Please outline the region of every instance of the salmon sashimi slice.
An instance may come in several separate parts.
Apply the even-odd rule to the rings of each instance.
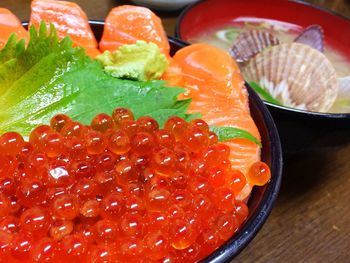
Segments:
[[[152,42],[158,45],[164,55],[169,56],[169,52],[170,48],[167,36],[164,30],[159,17],[155,15],[152,11],[146,8],[142,7],[128,5],[124,5],[112,9],[106,18],[103,35],[99,45],[102,51],[108,50],[111,51],[117,50],[119,46],[127,44],[133,44],[138,40],[143,40],[147,42]]]
[[[38,28],[42,20],[45,21],[49,30],[50,23],[54,25],[57,31],[58,37],[61,39],[68,36],[72,39],[74,46],[84,47],[89,55],[95,56],[101,53],[98,50],[98,44],[92,31],[85,13],[76,3],[66,1],[44,0],[33,0],[31,6],[30,24]]]
[[[210,125],[236,127],[248,131],[257,138],[261,139],[258,130],[250,114],[248,102],[248,94],[239,70],[237,65],[228,53],[218,48],[205,44],[195,44],[186,47],[178,51],[173,58],[168,69],[163,78],[171,84],[182,86],[186,88],[186,92],[182,94],[182,98],[192,98],[188,113],[201,113],[204,120]],[[233,169],[237,169],[246,174],[251,165],[260,160],[260,147],[254,143],[245,139],[233,139],[223,142],[230,147],[230,158]],[[249,196],[252,186],[247,184],[236,198],[242,200]],[[177,77],[180,73],[181,78]]]
[[[25,29],[22,25],[20,21],[12,12],[5,8],[0,8],[0,48],[2,48],[7,42],[11,34],[14,33],[17,35],[17,39],[27,39],[28,35],[27,31]]]

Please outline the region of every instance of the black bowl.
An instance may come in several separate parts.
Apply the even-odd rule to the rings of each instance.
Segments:
[[[298,0],[278,1],[272,1],[269,5],[258,0],[252,1],[235,1],[225,0],[221,1],[211,0],[204,0],[195,3],[186,8],[180,15],[177,21],[176,28],[176,35],[180,40],[186,38],[186,31],[193,28],[203,28],[203,25],[217,25],[217,23],[226,23],[237,17],[244,16],[260,17],[279,20],[294,24],[300,25],[305,27],[312,24],[319,24],[324,28],[326,36],[339,43],[339,49],[348,54],[348,44],[350,43],[345,32],[350,32],[350,20],[330,11]],[[284,153],[289,154],[294,154],[300,152],[316,152],[330,150],[350,143],[350,113],[343,114],[321,113],[300,110],[276,105],[264,101],[267,106],[271,114],[274,119],[279,132]],[[240,10],[244,6],[248,10]],[[229,3],[229,8],[225,5]]]
[[[272,118],[266,107],[258,96],[248,87],[250,98],[250,107],[252,116],[260,132],[263,146],[261,155],[263,161],[267,163],[270,167],[272,176],[270,181],[267,185],[260,187],[255,187],[249,199],[248,205],[250,210],[247,220],[237,233],[213,253],[201,262],[228,262],[242,250],[254,237],[265,222],[272,209],[274,203],[277,197],[281,182],[282,172],[282,155],[281,146],[278,133]],[[104,21],[90,21],[91,27],[98,41],[102,36]],[[184,43],[174,38],[169,37],[172,55],[184,46]],[[27,23],[22,24],[27,25]]]

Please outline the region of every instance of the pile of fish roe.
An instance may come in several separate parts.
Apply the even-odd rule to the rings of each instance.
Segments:
[[[0,138],[0,262],[181,262],[195,262],[210,254],[233,235],[247,218],[248,209],[245,203],[234,198],[246,185],[246,177],[239,171],[232,169],[229,159],[230,150],[228,146],[219,142],[216,134],[210,131],[207,123],[199,119],[188,122],[179,117],[169,117],[162,130],[153,118],[146,116],[135,119],[131,111],[124,108],[116,108],[111,116],[103,113],[96,116],[88,127],[72,120],[67,115],[55,115],[49,124],[36,127],[31,133],[27,143],[17,132],[4,133]],[[250,168],[250,179],[268,180],[270,175],[269,167],[261,161]]]

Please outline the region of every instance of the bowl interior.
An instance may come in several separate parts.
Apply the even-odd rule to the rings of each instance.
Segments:
[[[263,146],[261,156],[262,160],[270,166],[272,175],[271,180],[267,185],[260,187],[255,187],[252,192],[248,204],[250,210],[248,218],[242,228],[230,239],[202,262],[227,262],[240,252],[254,237],[265,222],[272,209],[274,203],[277,197],[281,181],[282,173],[282,153],[280,141],[276,126],[269,112],[264,104],[259,97],[247,86],[249,93],[251,114],[260,132]],[[104,22],[102,21],[89,21],[95,35],[98,41],[102,35]],[[171,55],[183,47],[188,44],[175,38],[169,37],[171,49]]]
[[[230,239],[202,262],[227,262],[240,252],[253,238],[264,223],[271,211],[279,190],[282,174],[282,151],[279,136],[273,120],[266,107],[258,96],[247,86],[250,97],[250,107],[253,118],[260,132],[263,146],[261,155],[262,159],[270,166],[272,175],[271,180],[267,185],[260,187],[255,187],[252,192],[248,204],[250,210],[248,219],[239,231]],[[104,21],[90,21],[91,27],[98,41],[102,37]],[[169,37],[169,41],[171,46],[171,52],[172,56],[178,50],[185,46],[185,42]],[[28,23],[23,23],[26,27]]]

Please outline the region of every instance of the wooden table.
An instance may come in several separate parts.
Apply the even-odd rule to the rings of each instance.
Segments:
[[[287,158],[285,161],[283,182],[279,197],[271,215],[263,228],[249,245],[234,261],[247,263],[252,262],[275,263],[313,262],[320,263],[326,262],[345,263],[350,262],[350,145],[328,153],[306,154]],[[119,4],[129,3],[125,1],[104,0],[76,0],[91,19],[103,19],[111,8]],[[10,8],[21,20],[28,20],[30,0],[0,0],[0,6]],[[350,17],[350,1],[340,0],[309,0],[309,2],[328,8]],[[169,35],[173,34],[177,13],[159,13]]]

